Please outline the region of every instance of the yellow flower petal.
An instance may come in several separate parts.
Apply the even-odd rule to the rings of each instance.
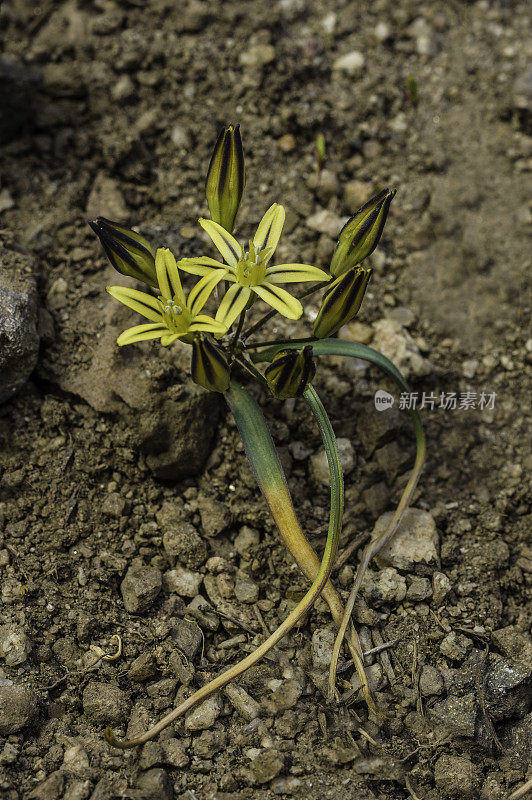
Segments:
[[[185,335],[184,333],[170,333],[161,337],[161,344],[164,346],[168,346],[174,342],[177,339]]]
[[[303,310],[300,301],[282,288],[269,284],[267,285],[254,286],[253,289],[257,295],[281,314],[290,319],[299,319]]]
[[[225,333],[228,327],[221,321],[217,321],[206,315],[198,315],[189,327],[189,332],[203,331],[221,335]]]
[[[266,272],[265,284],[272,283],[276,284],[312,281],[329,281],[331,276],[319,268],[309,265],[297,263],[290,263],[267,267]]]
[[[223,323],[228,330],[236,319],[244,309],[248,301],[251,294],[251,288],[242,286],[238,283],[234,283],[229,287],[222,300],[216,314],[216,320]]]
[[[191,290],[188,297],[187,304],[192,316],[195,317],[201,310],[207,301],[214,288],[226,274],[228,270],[224,269],[215,270],[201,278]]]
[[[176,297],[184,303],[185,300],[175,257],[168,248],[159,248],[156,253],[155,262],[157,277],[162,296],[169,299]]]
[[[213,269],[222,269],[226,270],[227,266],[223,263],[215,259],[203,256],[202,257],[186,258],[180,259],[177,263],[178,268],[187,273],[203,276],[211,273]]]
[[[159,301],[152,296],[140,291],[126,287],[117,286],[107,287],[109,294],[122,303],[141,314],[151,321],[162,323],[162,318]]]
[[[234,237],[220,225],[212,220],[200,219],[199,222],[200,224],[210,237],[214,244],[228,264],[232,266],[236,266],[242,254],[242,249],[240,245]]]
[[[272,254],[276,247],[281,235],[285,219],[285,211],[283,206],[275,203],[267,210],[260,222],[255,235],[253,239],[253,243],[258,250],[262,250],[272,248]]]
[[[117,341],[118,345],[122,346],[136,342],[148,340],[161,337],[168,330],[165,325],[159,324],[148,323],[126,329],[118,338]]]

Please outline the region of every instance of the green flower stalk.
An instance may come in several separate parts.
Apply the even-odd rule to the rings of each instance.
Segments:
[[[176,339],[190,339],[190,334],[200,331],[222,335],[226,330],[226,326],[207,315],[200,313],[214,288],[225,275],[225,269],[215,270],[205,276],[194,286],[187,298],[183,291],[175,258],[169,249],[157,249],[155,261],[157,280],[160,296],[156,297],[140,291],[126,287],[118,286],[106,287],[109,294],[130,308],[136,311],[148,319],[150,323],[138,325],[126,330],[118,337],[117,342],[120,346],[151,339],[160,338],[162,346],[171,345]]]
[[[280,238],[285,218],[285,211],[282,205],[274,203],[265,213],[246,251],[229,232],[216,222],[204,219],[198,220],[224,259],[226,264],[209,257],[184,258],[177,263],[181,270],[197,275],[209,275],[214,270],[226,270],[225,280],[233,283],[225,294],[216,314],[216,319],[229,329],[237,317],[255,300],[255,294],[282,315],[293,320],[299,319],[303,311],[301,302],[278,284],[328,280],[329,276],[321,269],[307,264],[293,263],[268,266]]]
[[[354,267],[338,277],[328,288],[323,298],[322,304],[314,324],[313,330],[315,338],[322,339],[332,336],[344,325],[351,321],[358,313],[373,271],[359,267]]]
[[[341,231],[331,262],[330,269],[331,273],[335,278],[362,261],[371,254],[378,244],[386,221],[391,202],[397,191],[385,189],[366,203],[350,218]]]
[[[220,225],[232,234],[237,214],[239,210],[245,184],[245,168],[243,151],[239,125],[229,125],[222,130],[215,145],[208,171],[206,185],[206,196],[212,220]]]
[[[111,264],[119,273],[139,280],[153,287],[157,286],[154,254],[147,240],[134,231],[103,217],[99,217],[88,223],[99,238],[105,253]]]
[[[281,350],[274,358],[272,362],[265,370],[265,377],[274,396],[279,399],[286,399],[303,395],[307,386],[313,379],[316,369],[312,356],[312,346],[308,345],[298,352],[293,350]]]
[[[230,370],[228,360],[223,350],[214,343],[209,337],[199,333],[194,336],[192,345],[191,376],[194,382],[213,392],[224,392],[229,388],[230,380]]]

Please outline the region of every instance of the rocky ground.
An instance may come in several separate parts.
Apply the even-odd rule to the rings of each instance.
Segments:
[[[518,2],[319,2],[312,0],[226,2],[5,0],[0,9],[0,264],[0,487],[0,735],[1,800],[152,800],[263,800],[278,797],[374,800],[465,798],[503,800],[532,777],[530,591],[532,564],[526,496],[531,354],[527,284],[531,214],[525,190],[531,164],[526,5]],[[253,647],[287,615],[307,585],[279,540],[246,461],[236,429],[223,403],[189,382],[186,348],[145,344],[118,351],[115,335],[132,320],[104,291],[108,282],[122,282],[106,263],[86,220],[98,214],[137,225],[153,244],[171,246],[180,256],[206,251],[196,219],[205,212],[202,181],[219,126],[229,121],[242,124],[249,178],[238,233],[245,238],[271,201],[284,203],[288,218],[278,258],[327,265],[339,227],[348,214],[384,185],[398,188],[381,246],[370,259],[376,271],[361,315],[343,334],[381,349],[402,369],[416,392],[436,395],[436,407],[423,409],[429,459],[396,547],[373,565],[354,614],[365,650],[393,643],[367,660],[383,717],[369,720],[349,662],[341,661],[339,705],[328,706],[323,693],[332,636],[331,618],[323,601],[264,663],[136,752],[113,751],[101,738],[106,723],[132,736]],[[390,387],[373,368],[324,358],[315,383],[341,440],[347,499],[342,549],[395,505],[412,463],[414,446],[408,415],[397,407],[377,413],[373,393]],[[275,402],[259,394],[272,428],[302,523],[316,548],[322,548],[329,511],[319,434],[302,402]],[[299,323],[271,325],[270,334],[305,335],[319,301],[311,301]],[[475,393],[475,408],[439,408],[442,393]],[[328,162],[317,180],[313,144],[320,132],[327,140]],[[347,597],[357,555],[335,573],[335,583]],[[405,90],[409,74],[417,80],[419,103]]]

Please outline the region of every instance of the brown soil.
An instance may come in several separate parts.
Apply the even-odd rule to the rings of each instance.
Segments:
[[[39,699],[32,724],[8,734],[0,745],[0,796],[6,800],[149,798],[232,800],[276,798],[475,798],[502,800],[530,777],[531,722],[522,682],[493,711],[484,704],[486,668],[471,685],[464,676],[483,651],[532,672],[529,644],[531,556],[526,478],[530,457],[529,229],[526,183],[531,162],[526,63],[527,8],[519,2],[318,2],[314,0],[187,2],[5,0],[0,10],[0,37],[5,63],[20,65],[19,83],[7,84],[11,108],[0,129],[0,238],[6,248],[23,253],[39,289],[41,346],[38,364],[26,386],[0,408],[0,573],[3,624],[27,636],[27,657],[15,666],[0,660],[0,685],[30,685]],[[372,259],[375,277],[353,334],[389,346],[417,392],[496,392],[494,410],[423,410],[429,456],[413,505],[431,512],[439,531],[440,570],[450,581],[450,593],[439,603],[432,597],[359,610],[358,625],[369,644],[394,639],[388,668],[378,655],[380,721],[370,720],[361,698],[327,706],[311,653],[312,633],[331,624],[323,601],[263,665],[240,683],[260,706],[259,722],[243,718],[224,694],[213,723],[195,732],[179,722],[154,744],[133,752],[114,752],[101,738],[106,717],[122,732],[140,730],[263,639],[260,619],[272,631],[307,585],[279,540],[246,461],[236,428],[223,403],[189,382],[187,349],[146,344],[117,350],[116,335],[132,318],[104,293],[107,283],[126,283],[107,265],[86,219],[99,214],[136,225],[155,245],[170,245],[179,256],[207,251],[196,219],[206,211],[202,184],[216,132],[227,121],[242,125],[248,178],[238,233],[245,239],[271,201],[288,208],[279,259],[326,264],[334,240],[308,220],[323,208],[340,218],[385,185],[398,188],[381,245]],[[324,358],[315,382],[338,436],[351,440],[357,460],[346,480],[346,518],[341,547],[397,503],[415,452],[407,415],[396,409],[378,414],[372,400],[377,388],[390,388],[377,372]],[[279,403],[258,393],[282,457],[301,522],[319,551],[323,545],[328,515],[328,489],[316,481],[310,456],[320,450],[319,434],[303,403]],[[164,574],[180,563],[202,581],[196,592],[216,608],[192,621],[189,596],[180,596],[166,577],[155,600],[136,613],[126,611],[120,586],[129,567],[141,564]],[[433,721],[430,708],[452,696],[459,705],[471,695],[477,721],[469,734]],[[319,131],[327,137],[329,185],[315,187],[313,147]],[[422,694],[419,677],[429,664],[444,680],[439,694]],[[308,320],[273,324],[269,334],[308,335]],[[96,661],[91,644],[113,652],[119,634],[124,649],[117,661]],[[347,71],[334,63],[353,50],[364,55],[364,65]],[[356,556],[334,578],[346,597]],[[410,73],[418,80],[419,104],[415,108],[403,89]],[[377,323],[385,318],[403,323],[391,343]],[[341,671],[339,688],[349,695],[353,667]],[[183,529],[177,556],[162,541]],[[111,686],[111,711],[100,709]],[[414,359],[399,352],[406,340]],[[27,80],[27,95],[14,87]]]

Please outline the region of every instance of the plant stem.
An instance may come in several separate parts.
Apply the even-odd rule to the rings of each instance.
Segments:
[[[241,387],[232,408],[254,473],[283,539],[302,571],[310,581],[314,580],[319,568],[319,559],[303,532],[296,515],[286,480],[267,426],[260,409],[249,393]],[[356,668],[367,705],[372,711],[376,711],[365,669],[361,645],[354,627],[351,622],[347,631],[347,643]],[[340,626],[344,613],[342,601],[332,583],[328,581],[323,590],[322,595],[329,606],[336,628]]]
[[[242,330],[245,318],[245,309],[240,313],[238,324],[233,338],[231,342],[229,350],[231,354],[233,354],[235,347],[237,343]]]
[[[262,659],[311,607],[327,583],[334,561],[340,536],[343,507],[343,476],[335,436],[322,404],[313,388],[309,386],[304,395],[313,409],[324,441],[331,477],[331,503],[329,528],[323,556],[319,569],[310,588],[296,607],[278,628],[254,652],[198,690],[162,719],[147,732],[133,739],[127,740],[117,739],[109,727],[106,731],[106,739],[112,745],[121,749],[127,749],[144,743],[153,738],[176,719],[182,716],[195,705],[208,697]],[[227,403],[233,409],[243,388],[234,383],[226,394]]]
[[[253,325],[244,332],[243,338],[246,339],[262,327],[278,312],[274,309],[266,314]],[[330,281],[324,281],[311,288],[306,290],[300,294],[296,295],[297,299],[302,299],[313,294],[330,283]],[[331,276],[331,281],[334,279]]]
[[[276,345],[297,344],[304,344],[313,342],[317,341],[316,337],[312,336],[313,337],[304,337],[297,339],[273,340],[269,341],[246,344],[243,347],[244,350],[254,349],[256,348]]]

